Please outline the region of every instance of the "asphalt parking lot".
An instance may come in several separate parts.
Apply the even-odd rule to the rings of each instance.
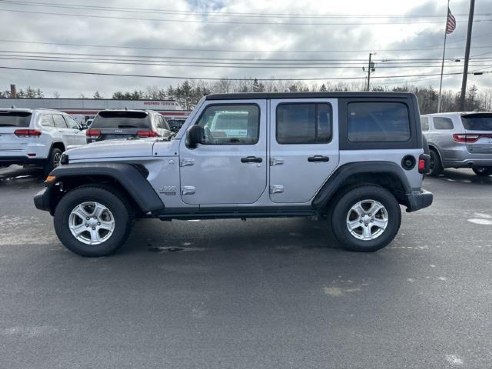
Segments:
[[[402,227],[395,241],[387,248],[372,254],[349,253],[338,248],[325,230],[323,223],[305,219],[186,221],[161,222],[157,220],[138,221],[125,248],[112,257],[93,259],[83,258],[66,251],[56,238],[49,214],[34,209],[32,197],[42,186],[41,171],[11,167],[0,172],[0,368],[302,368],[492,368],[492,178],[478,178],[469,170],[448,170],[443,177],[426,179],[423,186],[435,194],[434,206],[416,213],[403,213]]]

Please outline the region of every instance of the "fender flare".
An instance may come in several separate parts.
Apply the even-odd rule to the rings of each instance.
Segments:
[[[312,202],[312,207],[316,209],[324,208],[339,189],[341,189],[348,178],[358,174],[389,174],[400,182],[406,195],[412,192],[411,187],[401,167],[394,162],[376,161],[374,162],[361,162],[349,163],[341,166],[334,172],[317,193]]]
[[[67,178],[103,176],[111,178],[119,183],[127,192],[144,213],[164,209],[164,204],[152,186],[147,180],[144,170],[140,169],[135,165],[124,163],[116,163],[102,162],[100,163],[84,163],[78,164],[62,165],[54,169],[49,175],[55,176],[56,180],[52,184],[62,181]]]

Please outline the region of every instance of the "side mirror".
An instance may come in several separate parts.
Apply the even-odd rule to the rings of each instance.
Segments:
[[[79,126],[79,130],[84,130],[88,128],[86,124],[85,123],[81,123]]]
[[[203,127],[196,125],[194,125],[188,129],[187,134],[187,145],[188,147],[193,149],[197,147],[197,145],[203,143],[204,141],[205,136],[205,132]]]

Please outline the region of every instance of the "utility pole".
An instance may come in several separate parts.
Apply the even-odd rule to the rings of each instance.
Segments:
[[[375,71],[374,64],[372,61],[372,57],[373,53],[369,53],[369,58],[367,72],[368,73],[367,80],[367,84],[366,91],[370,91],[370,81],[371,71],[373,72]]]
[[[469,14],[468,25],[466,45],[465,54],[464,69],[462,83],[460,99],[460,111],[464,111],[465,109],[466,87],[467,83],[468,68],[470,52],[471,39],[474,14],[474,10],[475,0],[470,0],[470,9]]]

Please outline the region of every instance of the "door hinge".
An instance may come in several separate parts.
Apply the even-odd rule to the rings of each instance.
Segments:
[[[270,186],[270,194],[274,194],[283,193],[284,191],[284,186],[282,185],[274,185]]]
[[[190,195],[195,194],[196,190],[197,189],[193,186],[182,186],[181,190],[181,194],[184,195]]]

